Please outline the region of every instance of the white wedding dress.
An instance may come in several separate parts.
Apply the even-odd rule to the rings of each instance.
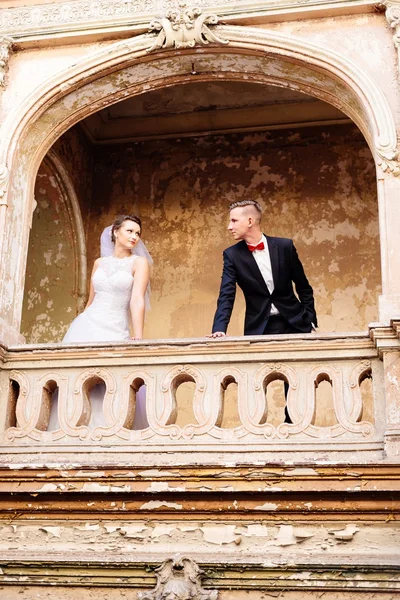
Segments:
[[[122,258],[111,256],[101,258],[100,263],[92,278],[95,295],[93,303],[73,321],[63,339],[63,343],[122,341],[129,340],[129,305],[132,291],[133,281],[132,271],[134,262],[138,257],[134,255]]]
[[[132,273],[134,261],[139,257],[134,254],[127,257],[119,258],[112,256],[103,257],[92,278],[95,295],[92,303],[79,315],[74,319],[61,343],[121,342],[130,340],[129,323],[129,309],[134,279]],[[105,384],[98,384],[90,390],[91,413],[90,427],[104,425],[104,418],[102,412],[102,404],[105,392]],[[136,408],[133,429],[142,429],[148,426],[145,403],[146,399],[145,386],[141,386],[136,395]],[[52,413],[54,416],[58,395],[57,393],[53,395]]]

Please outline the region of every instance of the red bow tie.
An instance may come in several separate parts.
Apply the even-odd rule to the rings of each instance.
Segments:
[[[265,246],[263,241],[262,241],[256,245],[252,245],[248,244],[248,249],[251,251],[249,252],[253,252],[256,250],[264,250]]]

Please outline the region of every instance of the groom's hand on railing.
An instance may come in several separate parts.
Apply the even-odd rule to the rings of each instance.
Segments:
[[[213,332],[213,333],[206,336],[207,337],[212,338],[225,337],[227,333],[219,331],[217,332]]]

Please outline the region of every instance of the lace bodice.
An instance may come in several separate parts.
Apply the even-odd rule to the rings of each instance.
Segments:
[[[133,283],[132,269],[134,261],[138,258],[135,254],[121,259],[111,256],[102,258],[92,278],[95,294],[94,300],[71,324],[63,341],[67,343],[75,342],[108,341],[119,341],[128,340],[130,336],[129,329],[129,307]]]
[[[138,257],[133,255],[123,258],[117,258],[113,256],[103,257],[98,267],[93,276],[92,280],[95,292],[94,304],[95,302],[98,308],[101,304],[104,309],[115,311],[128,309],[132,291],[133,281],[132,270],[134,262]]]

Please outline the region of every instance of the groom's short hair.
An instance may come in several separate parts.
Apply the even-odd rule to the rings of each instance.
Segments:
[[[253,200],[241,200],[243,201],[238,201],[234,202],[229,205],[229,211],[230,211],[236,208],[247,207],[253,207],[256,211],[258,214],[258,222],[260,222],[262,217],[262,209],[260,205],[257,201]]]

